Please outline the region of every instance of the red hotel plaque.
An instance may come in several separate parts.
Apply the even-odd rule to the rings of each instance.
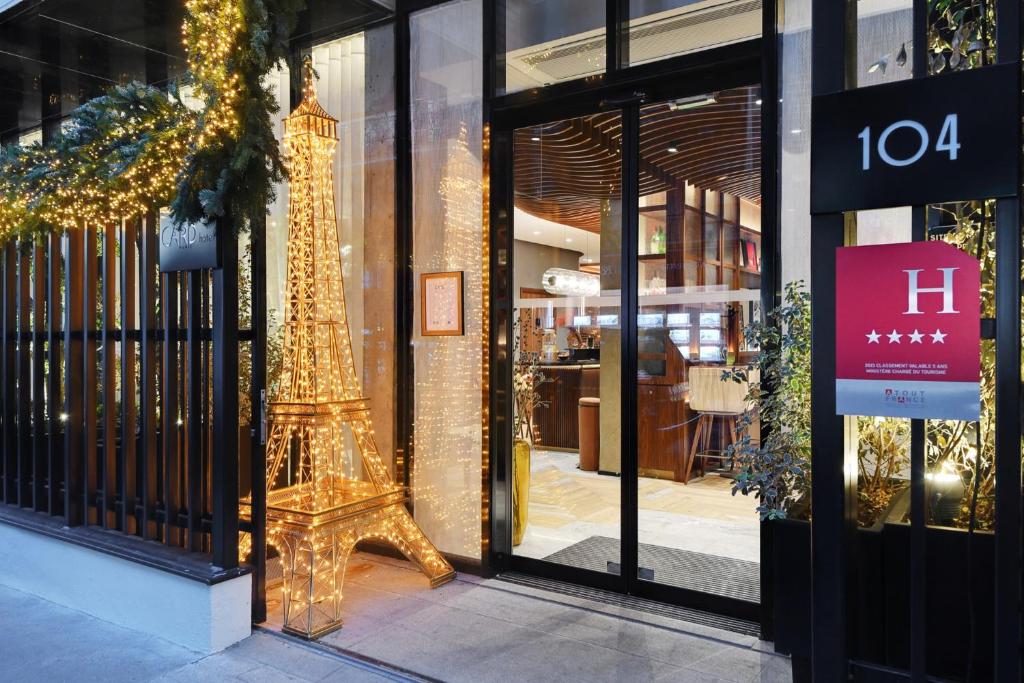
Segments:
[[[836,397],[838,414],[967,420],[978,420],[980,407],[980,269],[978,260],[944,241],[838,248],[836,262]]]

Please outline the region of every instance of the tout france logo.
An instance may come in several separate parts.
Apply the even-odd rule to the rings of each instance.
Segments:
[[[836,253],[836,397],[838,414],[969,420],[978,420],[980,408],[980,265],[976,259],[946,242],[925,242],[839,248]]]

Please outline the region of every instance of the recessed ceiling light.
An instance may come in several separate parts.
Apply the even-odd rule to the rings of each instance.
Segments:
[[[679,149],[676,143],[671,143],[667,148],[667,152],[673,154],[678,153]]]
[[[532,136],[534,137],[531,137],[531,141],[535,142],[539,142],[540,141],[540,137],[536,136]]]
[[[802,129],[798,128],[797,128],[790,130],[791,134],[797,135],[801,133],[802,133]]]
[[[756,100],[755,103],[757,106],[761,106],[762,104],[762,98],[761,100],[760,98]]]

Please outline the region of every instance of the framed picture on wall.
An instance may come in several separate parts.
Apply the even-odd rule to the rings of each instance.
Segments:
[[[420,275],[421,321],[421,336],[460,336],[464,334],[464,312],[463,271],[426,273]]]

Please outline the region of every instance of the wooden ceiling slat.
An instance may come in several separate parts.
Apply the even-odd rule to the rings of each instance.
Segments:
[[[691,109],[672,109],[667,102],[641,108],[640,158],[640,186],[642,195],[654,194],[685,182],[706,189],[725,192],[760,204],[760,113],[753,87],[719,92],[714,103]],[[620,169],[621,113],[603,112],[594,115],[520,129],[515,132],[515,182],[517,207],[539,217],[596,232],[600,230],[602,202],[621,195]],[[670,144],[678,148],[677,154],[667,151]]]

